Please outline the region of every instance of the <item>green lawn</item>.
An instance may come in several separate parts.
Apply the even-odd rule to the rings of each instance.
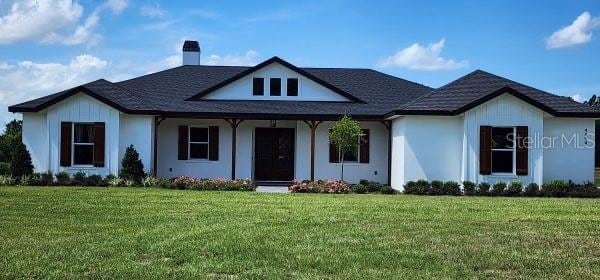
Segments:
[[[366,195],[321,195],[178,191],[174,190],[122,188],[26,187],[22,188],[4,187],[0,189],[0,278],[254,278],[569,278],[600,278],[600,200],[584,199],[510,198],[434,197]]]

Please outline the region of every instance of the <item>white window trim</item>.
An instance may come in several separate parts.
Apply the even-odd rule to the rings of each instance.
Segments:
[[[189,126],[188,129],[188,160],[193,161],[209,161],[210,145],[210,134],[209,127],[205,126]],[[192,158],[191,155],[191,145],[193,144],[206,144],[207,146],[207,157],[205,158]],[[191,141],[191,132],[192,128],[205,128],[207,131],[207,141],[205,142],[195,142]]]
[[[73,122],[72,124],[71,133],[72,131],[71,140],[71,167],[78,168],[85,168],[94,167],[94,154],[95,144],[92,139],[92,143],[76,143],[75,140],[75,126],[78,125],[94,125],[94,123],[88,122]],[[80,145],[82,146],[86,145],[88,146],[92,146],[92,163],[90,164],[75,164],[75,147],[76,145]]]
[[[508,149],[504,148],[500,149],[496,148],[496,149],[492,147],[490,153],[492,176],[516,176],[516,126],[492,126],[492,132],[494,128],[511,128],[513,131],[513,147]],[[493,157],[494,151],[512,151],[512,172],[493,172]],[[491,136],[492,138],[493,136],[493,132]]]

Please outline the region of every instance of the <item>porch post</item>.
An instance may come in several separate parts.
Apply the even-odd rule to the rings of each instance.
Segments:
[[[237,132],[237,128],[239,125],[243,120],[239,119],[225,119],[225,121],[229,123],[232,129],[232,145],[231,150],[232,148],[231,161],[231,165],[232,163],[231,170],[231,179],[235,181],[236,170],[235,172],[236,166],[236,144]]]
[[[158,139],[158,128],[162,121],[163,121],[167,118],[160,116],[162,117],[156,116],[154,125],[155,125],[154,129],[153,142],[153,163],[152,174],[155,178],[157,175],[157,154],[158,148],[157,146],[158,142],[157,137]]]
[[[321,122],[322,124],[322,121],[314,121],[316,120],[306,121],[307,120],[303,121],[308,125],[311,131],[311,148],[310,152],[311,164],[311,181],[314,181],[315,154],[315,143],[316,129]]]
[[[387,168],[388,172],[387,177],[387,184],[391,186],[391,174],[392,154],[392,136],[391,125],[391,121],[382,121],[382,123],[386,128],[388,132],[388,164]]]

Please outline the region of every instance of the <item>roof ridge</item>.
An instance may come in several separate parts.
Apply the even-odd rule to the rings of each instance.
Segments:
[[[141,104],[146,104],[148,105],[155,110],[158,110],[158,108],[152,104],[148,102],[143,102],[140,98],[136,96],[128,89],[119,84],[115,83],[112,82],[102,78],[95,81],[82,85],[85,87],[87,85],[94,82],[100,81],[104,81],[114,86],[119,88],[124,91],[125,94],[139,102]],[[93,89],[87,88],[90,90],[94,91]]]
[[[114,84],[118,84],[133,80],[145,77],[150,76],[168,71],[184,67],[189,65],[182,65],[162,70],[156,72],[144,74],[144,75],[139,76],[124,80],[118,82],[114,82]]]

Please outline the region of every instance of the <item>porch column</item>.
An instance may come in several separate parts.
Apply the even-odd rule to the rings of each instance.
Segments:
[[[314,181],[315,154],[315,142],[316,130],[317,126],[323,122],[321,121],[314,121],[316,120],[306,121],[305,119],[304,123],[306,123],[309,127],[311,131],[311,151],[310,149],[311,156],[310,154],[311,162],[311,181]]]
[[[392,140],[391,121],[382,121],[382,123],[386,128],[388,132],[388,164],[387,168],[388,172],[387,177],[387,184],[391,186],[391,174],[392,154]]]
[[[158,128],[162,121],[163,121],[167,118],[160,116],[162,117],[157,116],[156,115],[154,124],[153,147],[153,162],[152,175],[157,178],[157,156],[158,146],[157,148],[158,142]]]
[[[229,123],[232,129],[232,145],[231,150],[232,148],[231,169],[231,179],[235,181],[235,177],[236,173],[235,171],[236,167],[236,148],[237,128],[242,121],[243,123],[243,120],[239,119],[225,119],[225,121]]]

